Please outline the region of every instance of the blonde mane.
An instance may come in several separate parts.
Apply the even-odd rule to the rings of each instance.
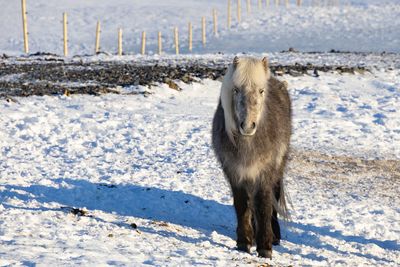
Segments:
[[[267,82],[270,76],[270,73],[266,59],[260,60],[248,57],[246,58],[235,58],[234,63],[229,66],[227,72],[224,77],[221,87],[220,100],[221,98],[221,104],[224,111],[225,127],[226,132],[229,138],[234,145],[236,144],[234,136],[237,132],[237,127],[233,115],[232,101],[233,95],[233,89],[236,87],[241,87],[247,85],[252,87],[265,88],[267,91]]]

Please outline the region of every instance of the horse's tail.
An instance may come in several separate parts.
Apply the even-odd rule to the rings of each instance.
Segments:
[[[280,182],[280,197],[278,203],[277,203],[279,207],[278,211],[279,213],[283,218],[286,221],[290,220],[290,215],[288,209],[287,201],[288,199],[290,204],[290,199],[285,189],[285,187],[283,179],[281,179]]]
[[[287,221],[291,218],[290,217],[288,210],[287,203],[288,196],[285,190],[284,185],[283,179],[280,179],[278,187],[279,187],[279,193],[277,192],[278,194],[274,194],[273,201],[273,206],[274,208],[281,217],[286,221]],[[278,197],[279,195],[279,199]]]
[[[286,221],[290,220],[290,216],[289,211],[288,204],[292,207],[289,195],[288,194],[285,189],[284,175],[285,171],[285,167],[288,160],[289,155],[288,151],[284,156],[282,164],[280,170],[279,169],[280,178],[276,188],[279,188],[279,192],[275,192],[275,196],[273,199],[273,205],[278,214]]]

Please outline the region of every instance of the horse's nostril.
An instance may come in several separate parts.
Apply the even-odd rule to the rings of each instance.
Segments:
[[[251,130],[249,129],[254,130],[256,128],[256,124],[254,121],[251,125],[247,125],[247,127],[243,121],[240,125],[240,128],[243,130]]]

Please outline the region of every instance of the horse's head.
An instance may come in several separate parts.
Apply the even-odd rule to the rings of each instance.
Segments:
[[[270,73],[266,57],[261,60],[253,58],[239,58],[235,57],[233,63],[229,68],[223,83],[221,93],[221,100],[225,115],[225,124],[228,134],[232,141],[234,132],[243,136],[251,136],[255,134],[259,122],[263,115],[265,99],[267,95],[267,86]]]

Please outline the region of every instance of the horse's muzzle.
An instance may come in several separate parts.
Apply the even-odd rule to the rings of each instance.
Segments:
[[[240,125],[239,130],[241,134],[241,135],[246,136],[251,136],[255,134],[257,127],[255,122],[249,123],[244,123],[243,121]]]

